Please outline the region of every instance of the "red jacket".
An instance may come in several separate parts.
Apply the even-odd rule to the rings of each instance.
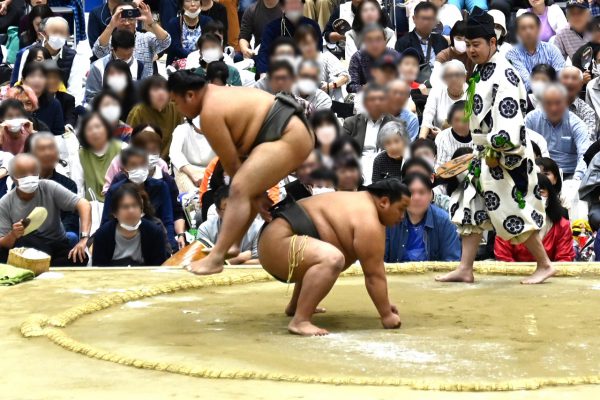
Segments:
[[[575,258],[575,252],[573,248],[573,238],[570,223],[567,219],[562,218],[559,222],[554,224],[543,239],[542,242],[547,254],[551,261],[573,261]],[[536,261],[524,244],[513,245],[497,236],[496,236],[494,248],[495,256],[498,261],[517,262],[529,262]]]

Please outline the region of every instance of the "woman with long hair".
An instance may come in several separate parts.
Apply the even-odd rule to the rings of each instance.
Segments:
[[[391,28],[387,27],[388,21],[386,14],[382,10],[378,0],[364,0],[359,5],[354,19],[352,25],[352,29],[345,34],[346,39],[345,54],[345,60],[349,60],[355,52],[361,48],[362,44],[363,28],[368,25],[377,24],[383,28],[385,33],[386,47],[394,49],[396,42],[396,34]]]
[[[133,80],[129,66],[125,61],[115,59],[107,63],[103,77],[103,89],[105,90],[109,89],[116,93],[120,100],[121,110],[120,120],[126,120],[130,111],[134,107],[138,100],[137,89]]]

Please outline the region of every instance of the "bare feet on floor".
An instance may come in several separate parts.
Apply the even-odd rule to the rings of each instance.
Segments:
[[[440,276],[436,276],[435,280],[439,282],[455,282],[474,283],[474,276],[472,270],[468,270],[459,268],[451,272]]]
[[[185,267],[188,271],[193,273],[197,275],[207,275],[216,274],[222,272],[224,267],[224,259],[219,259],[211,254],[210,255],[201,260],[194,262],[189,265]]]
[[[290,304],[289,303],[286,307],[285,312],[286,315],[290,317],[293,317],[295,314],[296,310],[296,306],[294,306]],[[326,311],[326,309],[322,307],[316,307],[314,313],[316,314],[321,313],[325,313]]]
[[[537,267],[534,273],[526,279],[520,282],[523,284],[538,284],[542,283],[547,279],[554,275],[557,271],[551,266],[546,267]]]
[[[288,331],[291,333],[300,335],[305,336],[324,336],[330,333],[326,330],[318,327],[314,325],[309,321],[302,321],[298,322],[294,319],[288,324]]]

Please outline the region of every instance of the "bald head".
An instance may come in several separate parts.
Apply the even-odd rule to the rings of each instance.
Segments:
[[[14,180],[28,176],[32,176],[39,175],[39,164],[36,158],[32,155],[26,153],[22,153],[15,156],[9,163],[8,170],[11,177]]]
[[[411,89],[407,82],[398,79],[393,81],[388,84],[388,106],[390,114],[394,116],[398,116],[402,110],[406,107],[407,102],[410,96]]]
[[[547,86],[542,99],[543,108],[549,121],[553,124],[558,124],[563,118],[568,109],[567,91],[563,85],[551,83]]]
[[[68,22],[64,18],[60,17],[50,17],[46,19],[44,24],[43,31],[47,37],[51,35],[58,35],[63,37],[66,39],[70,35]]]
[[[560,81],[567,91],[569,103],[573,103],[579,94],[583,87],[583,74],[579,68],[573,66],[569,66],[562,69],[560,73]]]

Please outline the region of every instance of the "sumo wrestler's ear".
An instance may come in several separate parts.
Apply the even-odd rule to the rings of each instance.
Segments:
[[[379,198],[379,206],[384,209],[389,207],[391,203],[391,202],[388,196],[383,196]]]

